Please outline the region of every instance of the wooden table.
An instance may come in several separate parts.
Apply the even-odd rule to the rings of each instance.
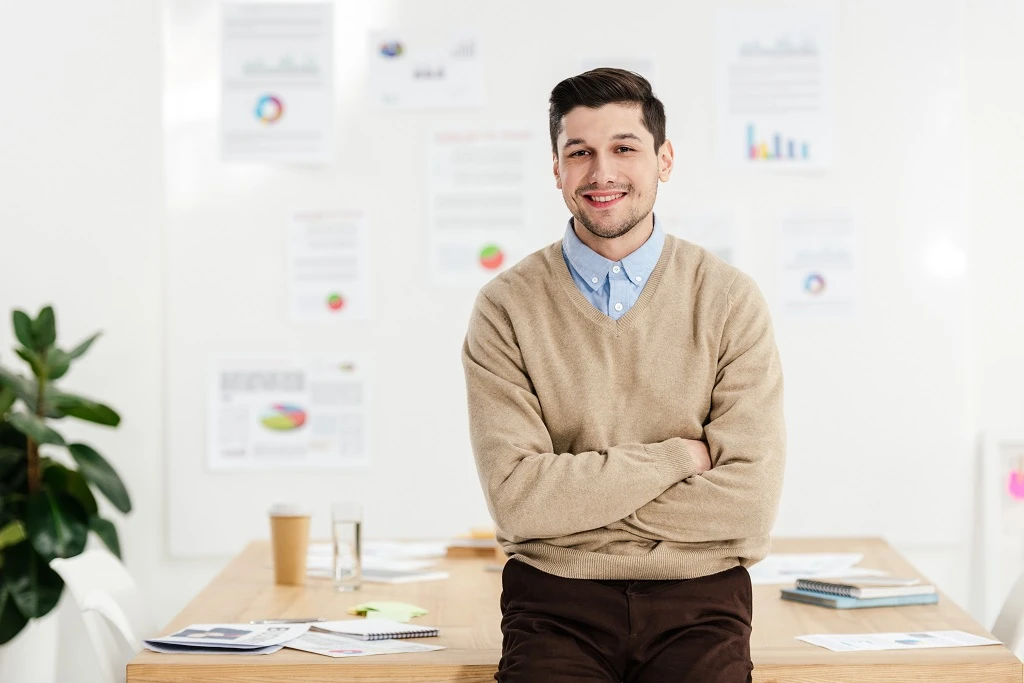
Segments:
[[[441,636],[417,641],[446,646],[444,651],[338,659],[287,649],[265,656],[171,655],[142,651],[127,666],[128,683],[228,682],[267,683],[289,680],[311,683],[343,681],[400,681],[404,683],[445,681],[492,682],[501,649],[499,622],[500,573],[484,571],[485,559],[446,560],[440,565],[451,574],[450,580],[393,586],[367,584],[357,593],[335,593],[328,579],[311,579],[306,587],[281,587],[273,585],[267,541],[253,542],[166,627],[165,634],[193,623],[246,622],[251,619],[320,616],[336,619],[347,618],[346,608],[369,600],[397,600],[423,606],[431,613],[416,621],[441,627]],[[836,653],[795,640],[793,636],[817,633],[895,632],[929,630],[961,630],[991,638],[990,634],[944,595],[936,605],[842,611],[779,600],[779,586],[755,586],[752,656],[755,666],[753,680],[760,683],[817,683],[858,681],[884,683],[925,680],[931,683],[1020,683],[1024,678],[1022,663],[1002,646],[903,651]],[[773,552],[863,552],[863,566],[885,569],[902,576],[921,575],[884,541],[876,538],[774,539]]]

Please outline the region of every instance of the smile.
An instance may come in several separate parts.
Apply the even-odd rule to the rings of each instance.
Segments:
[[[584,195],[584,199],[592,206],[598,208],[609,208],[617,203],[626,196],[626,193],[615,193],[611,194],[591,195]]]

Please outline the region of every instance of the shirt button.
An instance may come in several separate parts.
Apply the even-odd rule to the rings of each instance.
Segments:
[[[635,279],[635,281],[639,283],[640,282],[642,281],[642,277],[640,276],[636,276]]]
[[[614,309],[617,311],[622,311],[623,307],[622,303],[617,303],[614,305]]]
[[[591,281],[593,284],[597,284],[599,281],[597,277],[593,277]]]
[[[614,273],[619,273],[621,269],[620,267],[616,265],[617,266],[613,266],[612,271]]]

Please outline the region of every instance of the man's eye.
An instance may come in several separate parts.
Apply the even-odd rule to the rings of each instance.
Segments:
[[[571,157],[575,157],[589,153],[585,150],[578,150],[568,155]]]
[[[617,148],[617,151],[624,152],[629,152],[634,151],[631,147],[625,146],[621,146]]]

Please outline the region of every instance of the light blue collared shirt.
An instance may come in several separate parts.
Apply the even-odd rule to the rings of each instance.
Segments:
[[[612,261],[598,254],[583,243],[573,230],[573,219],[570,219],[562,243],[563,256],[576,285],[583,295],[600,311],[615,320],[625,315],[636,302],[660,257],[665,240],[665,236],[655,217],[652,235],[642,246],[618,262]]]

